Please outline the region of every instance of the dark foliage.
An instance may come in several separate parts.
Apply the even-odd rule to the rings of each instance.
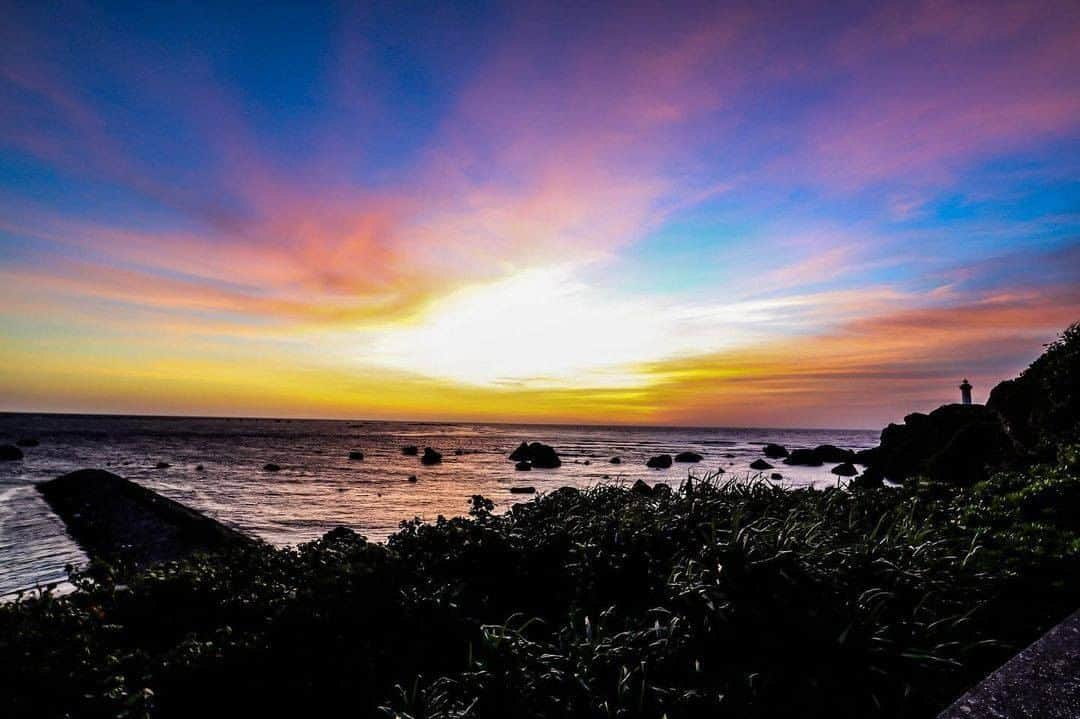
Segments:
[[[1075,323],[1017,378],[1000,383],[991,393],[986,405],[1000,414],[1014,439],[1030,450],[1048,459],[1057,448],[1080,434],[1080,327],[1080,323]]]
[[[495,516],[492,502],[475,496],[469,517],[409,522],[382,547],[341,528],[297,549],[244,548],[225,555],[196,557],[123,577],[102,564],[75,578],[80,589],[68,596],[25,599],[0,608],[0,716],[316,716],[328,713],[409,718],[794,716],[927,717],[1078,605],[1080,484],[1070,451],[1064,464],[1042,466],[958,490],[929,484],[882,490],[789,490],[758,482],[687,481],[682,487],[562,489]]]

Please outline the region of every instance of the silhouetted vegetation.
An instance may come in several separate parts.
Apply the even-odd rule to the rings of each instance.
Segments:
[[[476,496],[470,517],[405,523],[384,548],[341,528],[299,549],[248,548],[219,557],[198,557],[123,577],[101,563],[74,577],[80,589],[70,596],[28,599],[0,608],[0,713],[7,715],[150,716],[316,714],[344,710],[355,716],[458,717],[913,716],[929,716],[1074,608],[1080,599],[1080,481],[1073,447],[1059,464],[1038,466],[959,490],[931,484],[880,490],[789,490],[761,482],[690,481],[678,489],[644,493],[607,485],[583,492],[565,488],[494,516],[491,502]]]
[[[988,399],[987,406],[1001,415],[1010,433],[1016,441],[1044,458],[1051,457],[1060,446],[1071,441],[1080,434],[1080,335],[1080,321],[1069,327],[1057,340],[1016,379],[1004,381],[996,386]]]

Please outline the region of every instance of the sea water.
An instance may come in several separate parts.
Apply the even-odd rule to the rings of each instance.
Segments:
[[[510,492],[510,487],[528,485],[543,493],[564,486],[584,487],[607,482],[661,481],[676,485],[692,473],[697,477],[718,469],[742,478],[754,475],[748,464],[762,456],[762,444],[773,441],[791,448],[831,444],[856,450],[877,445],[878,431],[857,430],[524,425],[505,424],[104,416],[25,414],[0,414],[0,444],[31,436],[41,444],[24,449],[23,461],[0,462],[0,594],[65,579],[65,564],[82,565],[87,559],[32,485],[81,468],[104,468],[199,510],[232,527],[280,546],[309,541],[342,524],[378,542],[394,532],[402,521],[417,517],[427,520],[466,513],[472,495],[485,495],[500,509],[532,497]],[[554,445],[563,462],[561,468],[520,472],[506,456],[524,440]],[[785,484],[823,486],[838,482],[830,467],[795,467],[772,461]],[[699,464],[675,464],[668,470],[651,470],[644,465],[651,455],[689,451],[705,456]],[[443,454],[442,464],[423,466],[418,457],[402,455],[404,445],[431,446]],[[364,452],[363,461],[349,460],[352,449]],[[268,462],[282,467],[277,473],[262,470]]]

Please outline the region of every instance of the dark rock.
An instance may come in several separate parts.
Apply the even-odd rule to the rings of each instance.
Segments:
[[[201,464],[197,464],[194,471],[201,472],[205,471],[204,465]]]
[[[0,445],[0,461],[15,461],[23,459],[24,455],[22,451],[17,447],[13,445]]]
[[[815,455],[825,463],[849,463],[854,461],[856,457],[856,453],[852,450],[839,448],[833,445],[820,445],[813,450]]]
[[[844,477],[852,477],[858,475],[858,470],[850,463],[842,463],[831,469],[831,472],[836,475]]]
[[[530,445],[531,455],[531,462],[534,468],[542,468],[553,469],[561,466],[561,461],[555,449],[549,446],[538,443],[534,443]]]
[[[509,455],[509,459],[516,462],[527,461],[531,463],[533,467],[550,469],[561,467],[561,461],[555,449],[548,445],[538,442],[527,443],[523,442],[516,450]]]
[[[348,456],[350,460],[364,460],[364,452],[359,450],[350,451]]]
[[[884,486],[883,478],[878,474],[872,471],[865,471],[862,475],[852,478],[848,485],[848,489],[877,489]]]
[[[647,467],[655,469],[666,469],[672,467],[672,457],[668,454],[662,454],[650,458],[646,463]]]
[[[764,445],[763,452],[767,458],[774,459],[779,459],[788,456],[788,450],[781,445],[772,443]]]
[[[734,458],[737,456],[733,453],[727,453],[723,456],[726,458]]]
[[[268,463],[263,466],[263,470],[269,472],[276,472],[280,471],[281,467],[274,463]]]
[[[419,451],[418,447],[414,445],[408,445],[403,447],[402,448],[402,454],[408,456],[414,456],[418,455]]]
[[[610,458],[609,462],[612,464],[621,464],[621,457],[617,456],[615,456]]]
[[[781,473],[777,473],[775,472],[771,474],[771,479],[775,480],[779,480],[783,479],[783,477]]]
[[[442,454],[430,447],[425,447],[423,455],[420,460],[423,465],[432,465],[441,463],[442,459]]]
[[[991,471],[1017,461],[1019,449],[1007,434],[998,414],[982,405],[951,404],[940,407],[929,414],[913,413],[905,417],[903,425],[891,424],[882,431],[880,445],[874,451],[859,454],[875,472],[876,476],[896,482],[918,475],[925,475],[936,481],[954,484],[971,484],[985,479]]]
[[[509,491],[513,494],[536,494],[536,489],[532,486],[518,486],[516,487],[511,487]]]
[[[765,470],[772,469],[773,465],[770,464],[764,460],[759,458],[753,462],[749,465],[751,469],[758,470]]]
[[[37,438],[21,438],[16,441],[16,446],[30,448],[39,446],[40,442]]]
[[[696,463],[702,461],[703,457],[702,455],[691,451],[686,451],[676,455],[674,459],[675,462],[691,463]]]
[[[854,463],[865,465],[869,465],[875,462],[875,458],[880,456],[880,448],[869,448],[855,452],[855,456]]]
[[[788,457],[783,460],[785,464],[805,466],[820,466],[824,463],[820,456],[819,457],[814,449],[795,449],[790,452]]]
[[[161,461],[159,461],[156,465],[157,470],[158,469],[163,469],[171,467],[171,464],[167,462]]]
[[[464,449],[460,448],[456,448],[458,449],[455,449],[455,455],[458,456],[462,456],[466,453]]]
[[[414,474],[409,476],[407,481],[411,483],[416,483],[418,480],[417,475]]]
[[[529,471],[532,469],[532,465],[526,461],[520,461],[515,464],[515,469],[518,471]]]
[[[999,423],[966,425],[957,430],[945,446],[928,458],[925,465],[928,476],[935,481],[968,484],[978,482],[988,477],[992,470],[1010,465],[1017,455],[1017,450]]]
[[[647,483],[640,479],[639,478],[632,486],[630,491],[635,494],[648,497],[653,496],[654,492],[653,488]]]

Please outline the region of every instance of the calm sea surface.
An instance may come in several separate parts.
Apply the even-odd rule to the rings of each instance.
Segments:
[[[604,482],[662,481],[677,484],[691,472],[697,477],[719,468],[747,477],[765,442],[778,442],[790,448],[831,444],[856,449],[877,445],[877,431],[711,428],[650,428],[337,421],[0,414],[0,444],[28,436],[40,439],[40,446],[26,449],[23,462],[0,462],[0,594],[65,578],[64,564],[81,564],[87,559],[32,485],[80,468],[103,468],[140,483],[234,527],[280,546],[311,540],[339,525],[349,526],[373,540],[384,540],[402,521],[417,516],[427,520],[465,513],[471,495],[484,494],[502,508],[531,497],[509,492],[512,486],[532,485],[541,493],[564,486],[584,487]],[[560,469],[518,472],[506,457],[523,439],[553,444],[564,462]],[[777,469],[791,485],[821,485],[836,483],[829,468],[792,467],[777,463]],[[693,450],[706,457],[699,465],[676,464],[669,470],[650,470],[644,464],[648,456]],[[444,454],[442,465],[423,467],[417,457],[402,456],[402,445],[431,446]],[[349,461],[348,452],[357,448],[365,453],[364,461]],[[283,467],[277,474],[261,470],[270,461]],[[608,462],[613,455],[623,458],[619,466]],[[172,465],[158,470],[158,462]]]

